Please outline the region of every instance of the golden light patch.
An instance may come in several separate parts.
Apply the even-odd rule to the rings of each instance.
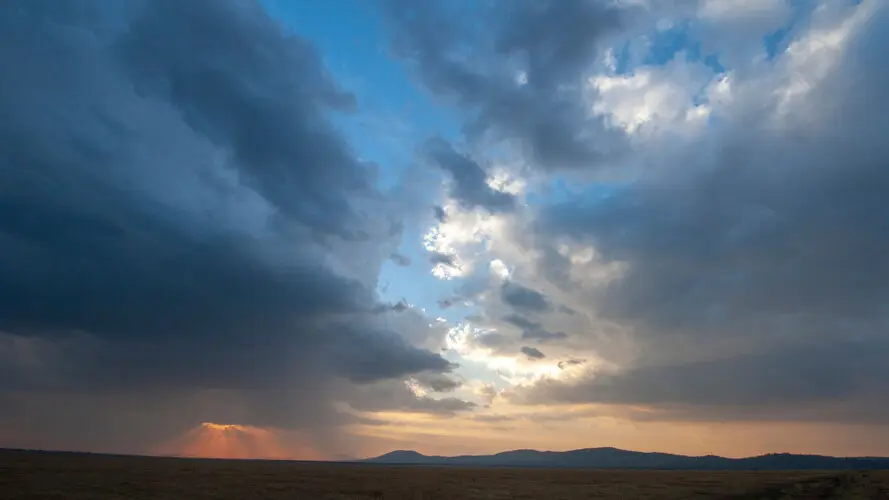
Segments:
[[[156,450],[157,454],[207,458],[244,459],[275,459],[320,460],[324,458],[310,447],[300,443],[298,437],[289,432],[245,425],[204,422],[168,443],[161,446]]]
[[[218,430],[222,431],[231,430],[243,430],[247,428],[241,425],[235,424],[219,424],[208,422],[201,423],[201,427],[211,430]]]

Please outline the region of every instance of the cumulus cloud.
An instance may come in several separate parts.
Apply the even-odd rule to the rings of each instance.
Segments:
[[[887,125],[889,73],[876,61],[889,33],[885,7],[875,1],[832,11],[833,19],[815,17],[780,56],[746,77],[731,82],[732,99],[716,110],[719,125],[662,160],[682,166],[655,171],[592,205],[578,199],[549,207],[541,213],[540,229],[594,246],[608,260],[626,264],[626,274],[594,294],[595,309],[604,317],[633,327],[641,357],[620,373],[597,373],[589,383],[546,383],[536,390],[563,399],[658,405],[690,405],[700,414],[731,406],[737,414],[764,412],[782,416],[793,405],[814,410],[828,404],[849,404],[843,419],[872,419],[886,411],[874,402],[884,398],[876,381],[885,378],[885,366],[867,353],[887,353],[885,302],[889,296],[884,276],[889,268],[886,218],[877,215],[885,212],[889,181],[885,161],[889,152],[880,135]]]
[[[0,360],[11,376],[3,378],[1,421],[27,424],[32,434],[75,432],[114,440],[130,422],[146,430],[122,441],[129,445],[154,433],[221,419],[256,425],[315,426],[330,418],[330,379],[370,382],[453,368],[438,355],[415,346],[411,337],[425,332],[391,331],[379,318],[374,288],[381,263],[394,251],[397,220],[386,200],[373,186],[373,170],[358,160],[328,120],[329,114],[355,108],[354,98],[336,86],[310,43],[286,32],[250,1],[7,2],[0,9],[0,59],[8,70],[0,83],[0,110],[6,118],[0,126]],[[140,394],[145,415],[133,416],[125,394]],[[83,419],[70,415],[73,401],[82,401]]]
[[[548,375],[524,387],[531,401],[655,406],[677,418],[726,418],[727,414],[796,418],[808,407],[810,417],[876,421],[886,413],[877,381],[885,379],[885,368],[867,353],[886,353],[887,252],[889,181],[885,167],[889,74],[879,60],[889,36],[886,6],[880,1],[828,1],[801,6],[781,1],[757,1],[741,16],[731,15],[738,2],[625,2],[645,6],[642,11],[605,2],[512,2],[495,20],[482,8],[485,30],[451,25],[447,15],[441,31],[430,29],[433,9],[413,7],[391,16],[396,25],[395,48],[429,89],[466,110],[466,136],[489,145],[503,138],[520,145],[525,162],[542,172],[569,167],[575,172],[593,172],[614,164],[634,173],[611,184],[589,184],[548,199],[544,188],[538,204],[510,218],[486,257],[511,262],[509,281],[485,281],[477,295],[489,321],[498,318],[533,340],[536,332],[563,332],[578,354],[560,353],[562,374]],[[691,40],[702,43],[701,53],[679,52],[664,64],[649,62],[651,37],[640,35],[640,27],[655,29],[655,18],[682,28]],[[614,60],[622,45],[639,52]],[[561,303],[577,314],[556,316]],[[551,326],[572,320],[576,329]],[[611,64],[595,66],[609,52]],[[827,410],[847,404],[848,412]],[[536,133],[553,131],[558,140]],[[560,57],[543,58],[558,48]]]

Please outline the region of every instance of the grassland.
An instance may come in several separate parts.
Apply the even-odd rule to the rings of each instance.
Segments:
[[[548,469],[506,469],[413,467],[261,461],[209,460],[0,451],[0,499],[171,499],[179,500],[196,499],[381,500],[540,499],[566,500],[585,499],[723,499],[727,500],[760,499],[812,500],[825,498],[856,499],[889,499],[889,471],[847,472],[743,472],[619,471]]]

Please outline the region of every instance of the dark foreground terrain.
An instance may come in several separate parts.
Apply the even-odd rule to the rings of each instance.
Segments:
[[[208,499],[212,498],[245,500],[258,499],[352,500],[365,499],[403,500],[516,499],[773,499],[889,499],[889,471],[823,472],[743,472],[647,471],[497,468],[474,468],[308,463],[265,461],[205,460],[10,451],[0,451],[0,499]]]

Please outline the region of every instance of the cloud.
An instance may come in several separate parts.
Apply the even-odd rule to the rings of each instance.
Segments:
[[[564,361],[560,361],[557,366],[561,369],[564,369],[573,366],[578,366],[584,364],[585,361],[581,359],[569,359]]]
[[[872,353],[887,353],[885,301],[889,298],[889,286],[882,277],[889,268],[886,218],[889,171],[885,167],[889,149],[880,134],[889,124],[889,72],[876,62],[889,35],[886,7],[877,1],[824,9],[794,31],[787,50],[773,60],[764,60],[719,82],[730,99],[712,104],[714,120],[705,132],[662,151],[657,165],[635,182],[614,188],[608,196],[592,201],[578,198],[544,208],[537,223],[544,243],[567,237],[576,245],[591,245],[605,260],[626,267],[622,276],[587,292],[597,317],[631,328],[635,354],[622,371],[591,370],[589,381],[544,382],[533,392],[556,399],[685,408],[684,414],[725,418],[729,407],[735,416],[754,414],[776,418],[802,418],[789,412],[790,407],[812,419],[876,420],[885,414],[884,396],[876,381],[886,378],[884,366]],[[826,409],[845,405],[842,416]]]
[[[733,67],[744,67],[765,51],[764,44],[751,44],[750,40],[760,39],[778,32],[793,19],[795,9],[811,9],[816,5],[796,4],[790,0],[757,0],[745,2],[734,0],[707,0],[699,3],[697,11],[697,22],[695,28],[702,41],[702,49],[708,53],[719,53],[722,60]]]
[[[563,339],[567,338],[567,334],[563,332],[551,332],[547,330],[539,323],[530,320],[523,316],[515,314],[510,314],[501,318],[507,322],[522,329],[522,340],[537,340],[541,342]]]
[[[885,71],[870,67],[868,54],[877,49],[868,40],[886,36],[862,30],[856,37],[861,42],[843,51],[849,59],[837,67],[835,75],[810,92],[806,99],[821,99],[821,105],[792,116],[724,136],[720,134],[717,143],[693,144],[698,159],[683,169],[663,175],[653,174],[644,182],[622,189],[589,210],[572,204],[551,207],[544,213],[541,225],[592,242],[608,259],[629,262],[629,273],[608,290],[604,306],[612,315],[642,317],[651,324],[668,327],[700,326],[706,315],[795,314],[867,314],[889,289],[867,270],[880,265],[885,225],[877,216],[888,180],[880,160],[888,151],[876,135],[886,120],[881,112],[889,103],[880,88],[886,77]],[[856,74],[855,93],[838,79]]]
[[[391,331],[379,317],[374,289],[381,263],[394,252],[397,221],[386,199],[375,189],[372,169],[357,159],[327,116],[355,108],[354,98],[336,87],[312,45],[272,22],[257,3],[236,1],[160,2],[11,2],[0,8],[0,59],[9,72],[0,84],[0,110],[6,118],[0,130],[0,354],[4,367],[17,366],[0,389],[16,405],[3,405],[0,418],[22,424],[41,411],[46,416],[27,424],[35,436],[53,426],[109,443],[98,436],[119,436],[128,423],[140,422],[144,431],[111,446],[121,450],[147,436],[207,421],[290,427],[322,425],[331,418],[330,403],[339,396],[326,390],[339,377],[361,383],[453,369],[441,356],[415,346],[412,339],[427,330]],[[145,416],[132,416],[123,394],[141,394]],[[61,410],[77,400],[88,406],[80,420]],[[68,429],[58,421],[70,418],[84,427]]]
[[[486,172],[475,161],[455,151],[452,145],[440,137],[436,137],[428,140],[423,147],[423,152],[430,161],[449,173],[453,182],[449,192],[450,196],[467,208],[482,207],[492,212],[513,210],[515,203],[515,198],[510,194],[496,190],[488,185]],[[436,218],[443,223],[445,217],[444,212],[436,210]]]
[[[474,393],[482,400],[486,407],[491,405],[498,396],[500,392],[494,385],[488,384],[483,384],[476,387]]]
[[[515,2],[474,11],[478,24],[453,22],[446,5],[401,6],[389,16],[396,30],[394,50],[432,92],[464,111],[466,137],[479,149],[494,155],[518,145],[522,164],[533,167],[535,176],[569,168],[575,175],[613,167],[629,173],[618,181],[549,189],[564,173],[531,187],[535,202],[511,212],[475,259],[509,263],[509,281],[475,278],[471,296],[487,329],[518,327],[524,340],[543,340],[562,331],[572,333],[546,350],[561,369],[519,389],[535,403],[601,403],[645,408],[648,414],[680,419],[816,419],[876,422],[885,416],[885,396],[874,382],[886,378],[881,364],[865,352],[885,353],[887,272],[885,212],[889,181],[885,167],[889,73],[878,59],[888,36],[887,8],[880,1],[807,3],[757,1],[743,17],[730,14],[744,2],[637,3],[646,8],[613,8],[604,2]],[[654,45],[664,33],[652,33],[658,20],[673,25],[668,36],[688,37],[688,43],[664,64],[651,62],[670,49]],[[579,24],[589,10],[609,11],[582,33],[552,21],[569,12]],[[518,340],[498,331],[483,343],[516,349]],[[560,43],[579,43],[547,60]],[[564,303],[575,314],[553,315]],[[535,132],[553,131],[556,141]]]
[[[408,62],[428,89],[458,106],[472,117],[463,129],[471,139],[515,143],[534,164],[546,170],[600,167],[623,150],[623,133],[608,129],[601,119],[589,114],[584,87],[580,83],[597,58],[601,40],[621,27],[635,9],[610,2],[572,0],[496,2],[475,7],[472,11],[449,12],[457,7],[445,3],[424,2],[420,4],[403,0],[385,0],[393,33],[393,52]],[[456,24],[455,19],[477,18],[477,22]]]
[[[883,402],[888,395],[882,382],[887,373],[879,360],[889,345],[847,341],[823,346],[791,347],[718,359],[663,366],[641,367],[615,373],[599,373],[587,379],[568,381],[544,381],[524,394],[533,402],[585,403],[589,402],[648,407],[647,416],[637,414],[636,418],[660,419],[723,420],[767,419],[822,420],[842,422],[875,423],[884,421],[889,411]]]
[[[349,406],[355,410],[364,412],[397,411],[411,413],[420,413],[443,416],[452,416],[462,412],[471,412],[478,406],[474,403],[452,396],[437,398],[427,394],[430,384],[436,384],[428,379],[419,378],[413,378],[404,384],[396,384],[385,382],[371,384],[357,388],[350,388],[354,392],[349,399]],[[436,382],[441,383],[444,379],[440,379]]]
[[[713,77],[713,71],[701,61],[689,61],[687,56],[677,57],[662,66],[645,66],[635,69],[631,74],[602,75],[592,78],[590,84],[595,88],[597,96],[592,107],[611,127],[617,127],[636,134],[666,134],[677,135],[681,133],[698,132],[707,122],[709,109],[706,104],[694,102],[701,88],[705,87]]]
[[[530,359],[542,359],[546,357],[544,353],[537,349],[533,347],[526,346],[522,346],[520,350],[525,355]]]
[[[503,282],[500,288],[501,297],[504,302],[517,310],[530,313],[539,313],[548,311],[553,308],[545,296],[539,292],[518,284],[511,281]]]
[[[444,208],[445,207],[437,206],[437,205],[433,207],[433,214],[435,219],[440,223],[445,223],[447,220],[447,214]]]
[[[463,382],[450,377],[434,374],[419,374],[413,378],[421,386],[431,391],[440,393],[451,392],[459,388],[463,385]]]
[[[514,339],[507,335],[497,332],[496,331],[479,333],[473,337],[474,343],[481,347],[493,350],[494,351],[501,352],[505,350],[505,348],[513,344]]]
[[[441,265],[454,268],[457,268],[458,266],[456,262],[456,256],[452,254],[445,253],[432,251],[433,252],[429,252],[429,257],[430,263],[437,265]]]

